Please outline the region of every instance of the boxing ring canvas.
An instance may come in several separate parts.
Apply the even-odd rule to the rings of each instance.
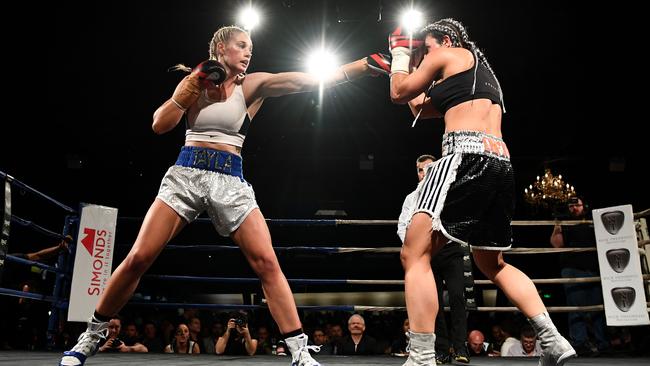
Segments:
[[[225,366],[287,366],[291,364],[290,358],[283,356],[253,356],[249,357],[237,356],[154,354],[99,354],[88,360],[87,366],[128,365],[137,365],[148,364],[152,365]],[[362,366],[401,366],[406,358],[389,356],[318,356],[318,360],[325,366],[345,366],[349,365]],[[7,352],[0,352],[0,365],[11,365],[50,366],[56,364],[60,357],[60,353],[52,352],[26,352],[11,351]],[[569,365],[602,365],[623,364],[631,366],[650,364],[650,358],[610,358],[601,357],[597,358],[577,358],[570,361]],[[524,358],[474,357],[469,365],[507,365],[511,366],[538,365],[538,357]]]

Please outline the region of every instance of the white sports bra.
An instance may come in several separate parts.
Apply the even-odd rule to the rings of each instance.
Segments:
[[[209,99],[206,89],[202,92],[198,100],[199,112],[191,118],[188,113],[186,136],[186,141],[198,141],[229,144],[241,148],[251,121],[247,111],[247,108],[241,85],[235,85],[232,95],[222,102],[215,102]]]

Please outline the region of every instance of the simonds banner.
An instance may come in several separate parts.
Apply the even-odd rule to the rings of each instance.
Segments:
[[[68,314],[68,321],[87,321],[93,313],[97,302],[107,283],[112,271],[112,262],[115,237],[117,214],[118,209],[97,205],[87,205],[82,208],[77,242]]]

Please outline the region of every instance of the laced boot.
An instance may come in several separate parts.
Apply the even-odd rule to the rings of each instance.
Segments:
[[[308,345],[308,336],[303,333],[296,336],[286,338],[285,341],[290,352],[292,356],[292,366],[320,366],[320,363],[313,359],[309,351],[312,350],[316,352],[320,352],[320,346]]]
[[[91,356],[97,353],[100,340],[106,338],[108,334],[108,322],[104,322],[97,320],[94,316],[89,319],[86,331],[81,334],[76,345],[69,351],[64,352],[64,354],[58,366],[77,366],[84,365],[86,358]]]
[[[539,366],[562,366],[568,358],[576,357],[576,352],[571,345],[559,332],[554,325],[547,312],[545,312],[528,320],[536,332],[541,344],[542,352],[539,362]]]
[[[436,366],[435,347],[435,341],[436,337],[434,333],[416,333],[412,331],[409,331],[409,343],[408,348],[409,352],[409,356],[403,366]]]

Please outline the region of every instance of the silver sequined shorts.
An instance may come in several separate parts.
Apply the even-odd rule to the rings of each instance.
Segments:
[[[251,211],[258,207],[252,186],[240,177],[212,171],[176,165],[169,168],[162,181],[157,197],[173,209],[189,223],[198,217],[202,212],[206,211],[218,233],[226,237],[238,228]]]

